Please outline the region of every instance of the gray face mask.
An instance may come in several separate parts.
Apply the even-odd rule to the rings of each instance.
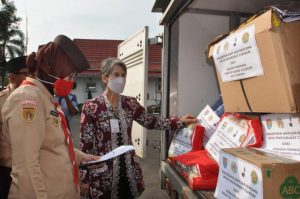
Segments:
[[[116,77],[118,78],[110,79],[109,78],[108,84],[107,86],[114,92],[119,94],[123,92],[125,86],[126,80],[124,77]]]

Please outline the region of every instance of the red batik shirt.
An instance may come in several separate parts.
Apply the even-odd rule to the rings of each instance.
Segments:
[[[158,116],[146,112],[143,106],[142,107],[134,97],[120,96],[117,109],[113,109],[105,95],[102,95],[93,99],[86,101],[83,107],[81,115],[81,135],[80,139],[81,143],[81,149],[83,152],[101,156],[111,151],[121,145],[132,145],[131,135],[133,119],[137,122],[148,129],[168,129],[175,130],[184,126],[179,118],[162,119]],[[95,198],[117,198],[120,174],[120,158],[116,157],[99,164],[97,167],[81,170],[81,179],[82,183],[90,183],[90,197]],[[121,162],[126,165],[121,165],[121,167],[125,169],[131,193],[136,198],[144,189],[144,185],[142,177],[142,172],[137,158],[134,151],[131,151],[124,154],[125,161]],[[112,119],[118,119],[120,132],[116,133],[111,133],[110,120]]]

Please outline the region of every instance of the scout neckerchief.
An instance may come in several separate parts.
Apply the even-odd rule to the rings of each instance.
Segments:
[[[54,100],[49,100],[54,104],[56,111],[58,111],[60,120],[61,120],[61,124],[63,129],[67,145],[68,145],[68,149],[70,158],[72,162],[73,170],[74,182],[76,189],[77,193],[79,190],[79,185],[78,168],[75,159],[75,154],[71,137],[67,126],[67,122],[65,117],[63,113],[56,108],[59,106],[59,103]],[[22,83],[22,85],[27,85],[36,86],[34,83],[26,80],[25,79]]]

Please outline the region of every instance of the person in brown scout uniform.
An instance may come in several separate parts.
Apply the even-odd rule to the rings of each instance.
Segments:
[[[11,152],[10,141],[9,137],[8,132],[2,132],[2,118],[0,113],[0,199],[7,199],[10,185],[11,183],[10,173],[11,169]],[[0,92],[0,111],[4,103],[13,90],[20,86],[23,81],[26,77],[29,71],[26,65],[26,56],[22,56],[9,60],[11,61],[7,62],[6,68],[8,75],[9,84],[8,84],[6,89]]]
[[[27,77],[20,87],[15,90],[7,99],[2,110],[3,124],[3,130],[9,131],[12,149],[12,170],[11,174],[12,180],[11,187],[9,193],[9,198],[26,199],[36,198],[41,199],[74,199],[79,198],[78,164],[99,158],[98,156],[88,155],[73,148],[72,141],[67,126],[66,120],[58,103],[54,98],[53,93],[59,96],[68,94],[71,90],[73,85],[72,79],[74,74],[88,69],[89,65],[79,48],[68,37],[60,35],[55,38],[54,42],[50,42],[38,49],[35,59],[32,55],[28,61],[28,67],[34,74],[34,78]]]

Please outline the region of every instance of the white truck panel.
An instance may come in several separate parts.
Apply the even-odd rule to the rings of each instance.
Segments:
[[[147,102],[147,92],[148,84],[147,86],[148,68],[148,27],[144,27],[144,28],[134,34],[129,38],[121,43],[118,47],[118,58],[122,60],[126,64],[127,68],[127,72],[126,85],[124,90],[123,95],[131,96],[136,98],[142,106],[145,106]],[[134,121],[132,129],[132,141],[135,148],[136,154],[141,157],[145,157],[146,153],[146,130]]]
[[[179,19],[179,38],[178,61],[178,99],[177,103],[178,109],[178,115],[181,116],[187,113],[191,113],[196,115],[208,104],[212,105],[218,98],[219,92],[215,74],[213,66],[207,64],[207,60],[205,51],[209,43],[222,32],[229,32],[229,17],[227,16],[206,15],[202,14],[184,13]]]

